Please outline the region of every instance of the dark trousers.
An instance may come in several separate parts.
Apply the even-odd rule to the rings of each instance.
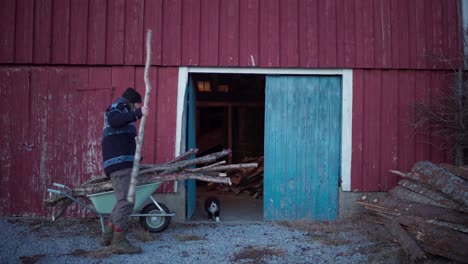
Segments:
[[[133,211],[134,207],[134,203],[128,202],[127,198],[128,190],[130,185],[132,168],[129,168],[117,171],[110,174],[112,184],[116,198],[117,202],[110,215],[109,220],[111,222],[119,229],[123,231],[128,231],[128,220],[129,216]]]

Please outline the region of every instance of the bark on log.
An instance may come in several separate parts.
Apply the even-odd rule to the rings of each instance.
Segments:
[[[409,189],[405,188],[402,186],[396,186],[387,193],[392,197],[396,199],[407,200],[407,201],[419,203],[431,205],[440,207],[449,208],[451,207],[449,207],[439,203],[421,194]]]
[[[406,176],[416,181],[421,182],[430,186],[436,189],[449,196],[454,200],[461,203],[463,206],[468,207],[468,187],[464,180],[454,175],[441,167],[429,162],[424,161],[422,162],[417,162],[413,167],[412,172],[408,173]]]
[[[423,251],[416,242],[405,230],[398,221],[382,218],[385,226],[399,243],[403,249],[413,262],[414,262],[420,259],[426,258],[426,257]]]
[[[369,195],[365,196],[362,196],[358,203],[365,205],[376,205],[391,211],[396,212],[413,215],[427,219],[433,219],[445,221],[457,224],[461,224],[466,225],[468,220],[465,214],[455,210],[439,207],[394,199],[387,197],[378,197],[374,195]]]
[[[451,173],[467,181],[468,181],[468,170],[454,165],[443,163],[445,164],[441,164],[440,166]]]
[[[464,212],[468,214],[468,209],[459,203],[453,200],[448,196],[429,187],[421,183],[417,182],[407,179],[403,179],[398,182],[399,185],[405,188],[420,194],[434,201],[438,204],[443,207],[450,208]]]
[[[136,148],[132,170],[131,176],[131,180],[128,191],[127,196],[127,201],[134,204],[135,198],[135,190],[137,183],[137,177],[140,169],[141,153],[143,143],[144,139],[144,130],[147,117],[145,114],[140,120],[139,133],[135,139],[136,143]],[[152,30],[147,30],[146,43],[146,61],[144,71],[145,94],[144,98],[144,102],[143,106],[148,107],[149,103],[151,88],[151,84],[149,78],[149,73],[151,61],[151,46]]]
[[[415,222],[408,219],[400,218],[397,221],[402,224],[415,227],[415,231],[411,230],[408,230],[415,238],[424,250],[430,253],[458,261],[464,263],[468,263],[468,251],[466,245],[468,245],[468,234],[452,230],[452,229],[425,223]]]

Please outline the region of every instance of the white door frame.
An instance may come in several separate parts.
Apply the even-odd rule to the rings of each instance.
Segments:
[[[184,105],[184,99],[189,73],[214,73],[249,74],[278,75],[340,75],[342,78],[342,120],[341,151],[341,186],[343,191],[350,191],[351,187],[351,165],[352,143],[352,102],[353,90],[352,69],[290,69],[268,68],[247,68],[205,67],[180,67],[178,77],[178,88],[176,129],[175,152],[176,156],[180,155],[181,149],[185,149],[185,142],[182,138],[182,128]]]

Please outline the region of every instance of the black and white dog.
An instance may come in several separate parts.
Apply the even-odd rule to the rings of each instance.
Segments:
[[[210,220],[216,220],[217,222],[221,221],[219,220],[220,210],[220,200],[217,198],[213,196],[209,196],[211,197],[206,198],[205,203],[205,210],[207,213]]]

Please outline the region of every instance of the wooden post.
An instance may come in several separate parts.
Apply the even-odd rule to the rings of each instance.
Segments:
[[[140,165],[141,153],[142,146],[144,137],[144,128],[146,120],[146,116],[143,116],[140,123],[138,136],[135,138],[136,144],[136,149],[134,159],[133,167],[131,175],[131,180],[127,196],[127,200],[131,203],[134,203],[135,189],[137,182],[137,178]],[[144,102],[143,106],[148,106],[151,88],[149,77],[149,72],[151,61],[151,41],[152,31],[148,29],[146,40],[146,60],[144,73],[145,91]]]

